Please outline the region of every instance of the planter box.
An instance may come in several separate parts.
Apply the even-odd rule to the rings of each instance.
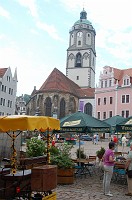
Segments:
[[[42,198],[42,200],[56,200],[56,192],[55,192],[52,194]]]
[[[72,169],[58,169],[57,172],[57,183],[60,184],[73,184],[74,182],[74,171],[76,170]]]
[[[57,186],[57,166],[53,165],[42,165],[44,166],[35,167],[32,169],[31,178],[31,189],[32,191],[43,192],[49,191],[56,188]]]

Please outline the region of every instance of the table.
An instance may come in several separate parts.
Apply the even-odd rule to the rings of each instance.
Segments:
[[[91,176],[92,176],[92,174],[89,168],[90,167],[94,167],[95,166],[94,163],[90,163],[96,160],[94,159],[76,159],[73,161],[79,165],[75,166],[76,172],[75,173],[79,175],[85,175],[85,177],[87,173],[88,174]]]

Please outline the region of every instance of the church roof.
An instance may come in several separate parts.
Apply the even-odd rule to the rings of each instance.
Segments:
[[[0,78],[2,78],[7,70],[9,68],[0,68]]]
[[[82,89],[75,83],[67,77],[61,72],[56,68],[54,68],[54,69],[43,84],[37,92],[37,93],[48,92],[61,92],[73,94],[73,95],[78,97],[79,98],[94,97],[94,89],[90,88],[84,89]]]

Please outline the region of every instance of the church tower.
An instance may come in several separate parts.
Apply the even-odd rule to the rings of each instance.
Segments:
[[[70,35],[69,40],[69,46],[67,50],[67,57],[66,72],[66,76],[77,84],[82,88],[95,88],[95,68],[96,60],[95,41],[95,37],[96,33],[90,21],[87,20],[87,14],[85,10],[83,8],[83,10],[80,14],[80,19],[74,23],[74,24],[69,32]]]

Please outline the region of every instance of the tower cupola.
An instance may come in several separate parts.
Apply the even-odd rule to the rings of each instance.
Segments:
[[[85,19],[87,19],[87,13],[84,9],[83,7],[83,10],[80,14],[80,20]]]

